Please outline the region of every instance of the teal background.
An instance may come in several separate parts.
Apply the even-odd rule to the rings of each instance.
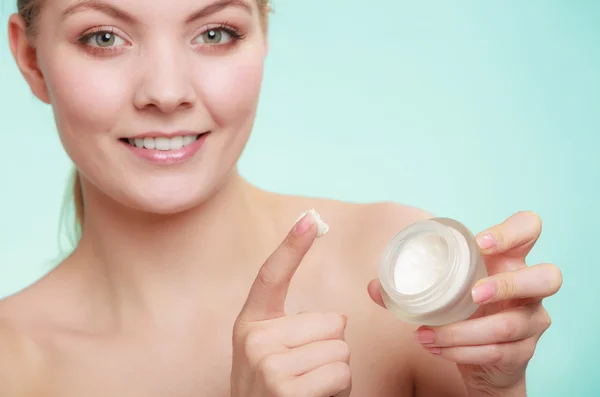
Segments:
[[[536,210],[544,219],[544,233],[530,256],[531,263],[554,262],[563,269],[563,290],[546,302],[554,323],[542,339],[529,370],[529,396],[597,396],[600,319],[598,245],[600,162],[597,148],[600,143],[600,1],[420,1],[276,0],[271,24],[269,53],[264,87],[255,132],[241,160],[241,172],[254,183],[275,191],[359,201],[391,200],[418,206],[439,215],[455,217],[477,231],[500,221],[520,209]],[[8,295],[35,281],[50,269],[58,254],[59,211],[71,165],[57,138],[50,108],[33,98],[15,66],[6,44],[6,18],[15,8],[15,0],[2,0],[2,26],[0,53],[0,135],[4,146],[0,158],[0,208],[2,212],[0,234],[0,296]],[[321,156],[330,160],[327,164],[314,160]]]

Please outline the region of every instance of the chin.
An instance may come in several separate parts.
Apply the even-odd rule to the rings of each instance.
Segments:
[[[135,203],[133,203],[136,210],[149,214],[162,215],[174,215],[186,212],[199,205],[204,201],[197,198],[188,200],[176,199],[172,199],[160,201],[144,202],[139,201]]]
[[[148,214],[163,215],[174,215],[188,211],[200,205],[205,201],[204,197],[196,195],[184,194],[177,196],[165,196],[155,194],[155,195],[140,197],[130,197],[120,203],[126,207]]]
[[[149,189],[140,187],[140,189],[133,191],[129,191],[125,204],[140,211],[150,213],[162,215],[172,215],[187,211],[202,204],[208,200],[217,190],[213,183],[200,183],[196,182],[196,184],[173,184],[166,187],[163,186]]]
[[[139,176],[135,178],[122,178],[116,184],[114,178],[110,184],[94,184],[87,181],[83,182],[87,195],[101,206],[122,207],[117,212],[133,210],[148,214],[165,215],[174,215],[184,212],[201,205],[217,192],[219,187],[216,179],[198,177],[190,178],[150,178],[143,180]]]

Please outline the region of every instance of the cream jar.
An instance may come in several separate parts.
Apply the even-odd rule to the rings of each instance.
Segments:
[[[473,234],[460,222],[447,218],[432,218],[411,224],[396,235],[384,250],[380,264],[379,275],[382,298],[388,310],[401,320],[413,324],[436,326],[464,320],[473,314],[478,306],[472,299],[471,290],[477,281],[487,276],[487,271]]]

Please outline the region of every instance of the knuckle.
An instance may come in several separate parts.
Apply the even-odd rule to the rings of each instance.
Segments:
[[[496,280],[497,289],[498,295],[501,299],[505,299],[507,300],[512,299],[517,296],[517,288],[516,284],[512,278],[506,277],[501,277]]]
[[[447,324],[447,325],[439,327],[435,332],[434,342],[447,346],[455,346],[457,341],[457,332],[455,324]]]
[[[246,346],[250,348],[257,348],[261,346],[264,342],[265,337],[264,335],[264,331],[261,329],[255,329],[250,331],[246,334],[245,341],[244,340],[245,346]]]
[[[551,317],[547,311],[542,307],[540,311],[540,326],[543,332],[550,328],[552,321]]]
[[[275,379],[279,377],[277,376],[281,370],[281,366],[277,355],[271,355],[263,358],[259,363],[257,367],[258,370],[262,375],[265,379],[270,379],[268,378]]]
[[[278,278],[274,271],[270,267],[262,266],[259,271],[256,278],[257,283],[262,287],[266,288],[270,288],[278,284]]]
[[[516,339],[519,335],[519,328],[516,322],[514,321],[506,315],[501,315],[499,319],[497,326],[493,329],[493,334],[496,339],[500,341],[512,341]]]
[[[529,222],[530,222],[532,229],[538,234],[541,232],[542,228],[542,220],[541,216],[537,213],[533,211],[521,211],[520,214],[522,216],[527,217]]]
[[[250,362],[255,364],[259,361],[263,354],[264,346],[267,340],[264,331],[260,330],[254,330],[247,333],[245,337],[244,344],[244,353],[247,358]]]
[[[546,269],[548,288],[550,290],[550,294],[553,295],[559,291],[562,285],[563,280],[562,273],[559,267],[553,264],[546,264]]]
[[[245,331],[247,324],[238,316],[235,320],[233,327],[233,329],[232,338],[234,342],[238,342],[239,340],[243,340],[245,337]]]
[[[533,359],[535,351],[536,346],[535,344],[531,344],[531,346],[528,346],[524,349],[523,354],[523,360],[522,364],[526,364]]]
[[[332,342],[334,346],[333,348],[334,352],[334,355],[339,361],[344,362],[348,362],[350,358],[351,352],[349,346],[345,341],[341,340],[334,340]]]
[[[460,338],[459,331],[456,326],[451,325],[447,327],[446,332],[446,337],[448,340],[448,344],[451,346],[456,346],[460,344]]]
[[[345,329],[346,323],[344,316],[341,315],[336,313],[327,313],[326,316],[326,320],[327,322],[334,331],[342,332]]]
[[[347,363],[336,363],[336,365],[332,366],[330,375],[332,380],[334,380],[340,389],[344,389],[349,388],[352,382],[352,376],[351,372],[350,367]]]
[[[531,360],[534,356],[536,345],[536,343],[532,341],[521,343],[518,347],[513,349],[514,351],[512,359],[512,364],[518,367],[526,367]]]
[[[315,321],[317,321],[326,329],[333,334],[342,336],[346,326],[345,316],[334,312],[326,312],[324,313],[316,313]]]
[[[502,250],[505,249],[509,248],[507,240],[504,233],[502,225],[499,225],[494,227],[490,229],[490,232],[495,240],[496,240],[497,248]]]
[[[505,352],[500,346],[500,345],[495,344],[497,345],[489,345],[488,348],[488,363],[493,365],[497,365],[503,362],[503,361],[505,357]]]

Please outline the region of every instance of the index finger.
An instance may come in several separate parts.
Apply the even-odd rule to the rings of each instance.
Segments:
[[[536,213],[529,211],[522,211],[511,216],[501,223],[490,228],[482,232],[477,235],[477,241],[484,255],[497,255],[501,254],[520,259],[525,259],[525,258],[540,236],[542,229],[542,222],[540,217]]]
[[[260,269],[253,283],[246,301],[239,316],[241,321],[258,321],[271,319],[284,316],[285,301],[291,280],[305,255],[312,245],[318,235],[318,228],[316,224],[319,216],[309,210],[295,225],[278,248],[273,252]]]

